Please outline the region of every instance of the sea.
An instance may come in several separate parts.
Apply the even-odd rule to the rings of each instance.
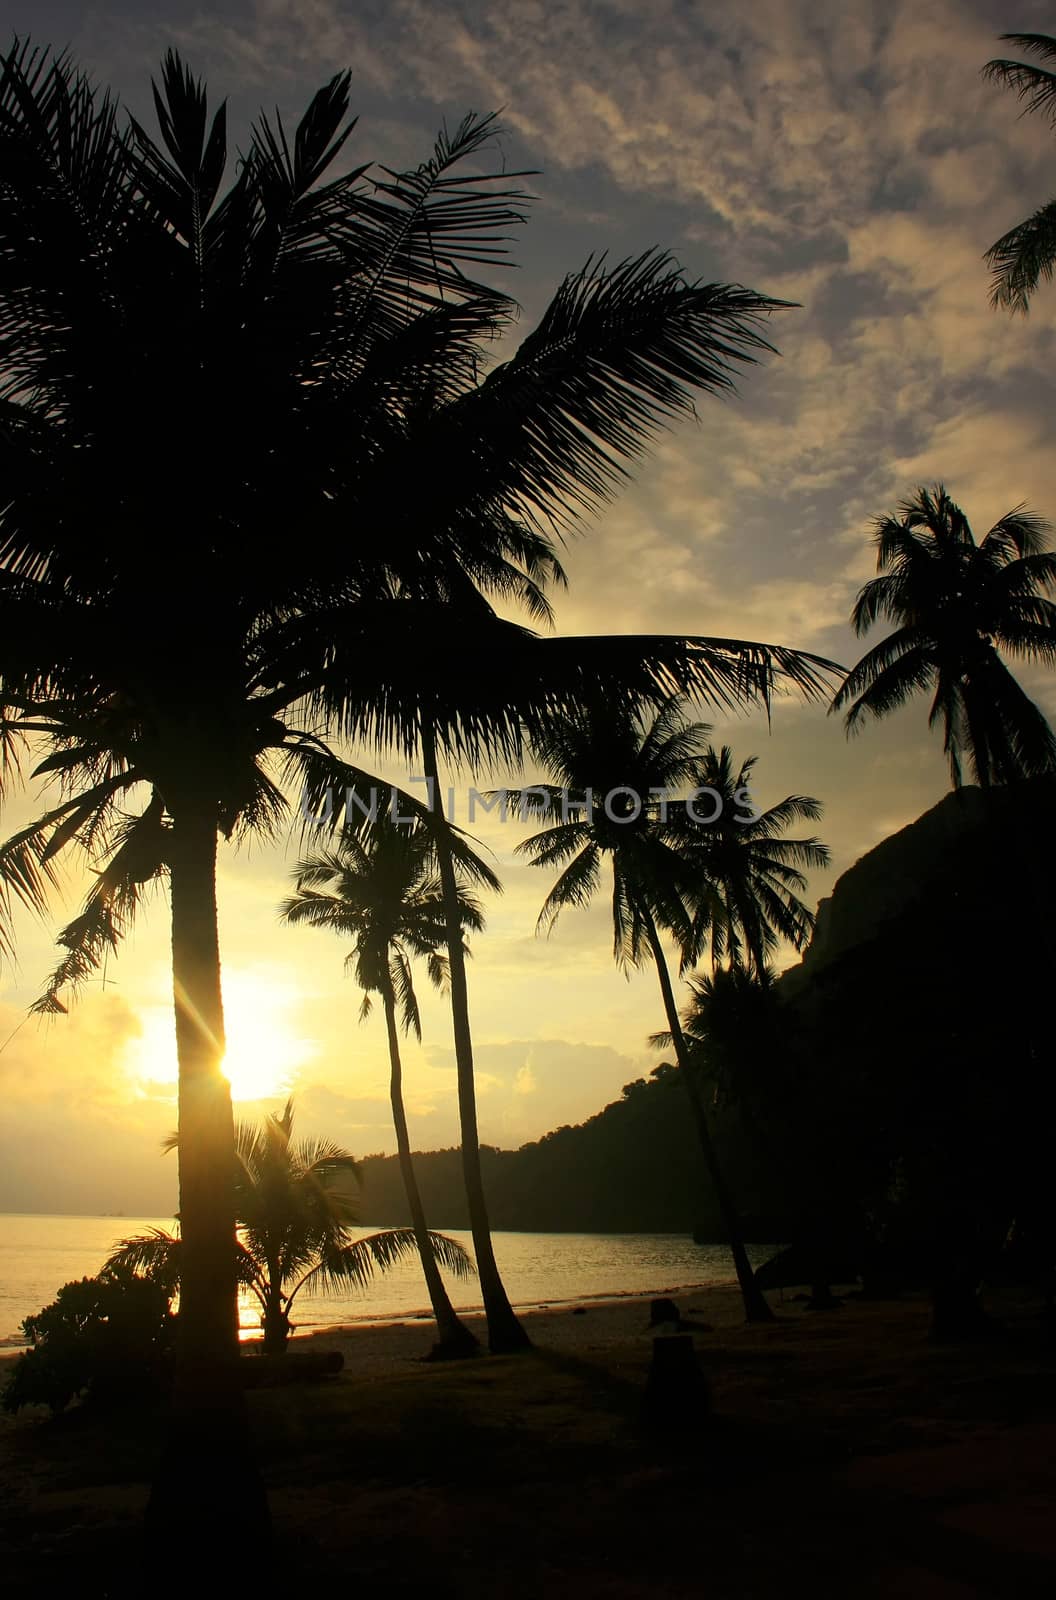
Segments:
[[[535,1233],[510,1231],[493,1234],[495,1254],[511,1301],[520,1309],[551,1307],[628,1296],[675,1294],[736,1281],[728,1248],[694,1243],[688,1235]],[[0,1214],[0,1344],[9,1348],[24,1344],[21,1321],[51,1301],[64,1282],[95,1275],[118,1240],[153,1228],[171,1228],[171,1218],[65,1215]],[[322,1296],[301,1294],[294,1303],[292,1320],[302,1334],[328,1326],[424,1319],[431,1313],[419,1262],[410,1258],[376,1277],[366,1289]],[[445,1275],[455,1309],[469,1311],[482,1307],[478,1282]],[[256,1306],[247,1296],[239,1308],[243,1338],[253,1338],[260,1330]],[[750,1257],[756,1266],[774,1252],[771,1245],[749,1246]],[[473,1251],[469,1232],[444,1230]],[[362,1237],[376,1230],[366,1226],[355,1231]]]

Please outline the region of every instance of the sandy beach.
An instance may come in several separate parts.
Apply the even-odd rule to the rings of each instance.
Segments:
[[[600,1362],[648,1360],[654,1331],[649,1328],[650,1301],[656,1296],[672,1297],[684,1317],[706,1324],[717,1333],[744,1325],[739,1291],[733,1287],[700,1286],[688,1289],[657,1288],[653,1294],[582,1300],[554,1306],[518,1307],[517,1312],[535,1345],[571,1356],[592,1357]],[[374,1377],[403,1370],[426,1357],[436,1334],[430,1315],[424,1313],[414,1318],[338,1325],[295,1335],[291,1348],[298,1350],[338,1350],[344,1356],[346,1372]],[[463,1314],[462,1319],[485,1345],[486,1341],[485,1319],[481,1312]],[[792,1313],[797,1307],[786,1301],[786,1309]]]
[[[275,1521],[277,1593],[308,1582],[369,1584],[400,1600],[428,1591],[439,1600],[681,1600],[705,1592],[711,1600],[772,1600],[809,1572],[813,1595],[1002,1600],[1055,1593],[1053,1360],[1035,1301],[1005,1295],[997,1306],[1000,1335],[981,1345],[937,1346],[929,1341],[930,1305],[922,1296],[882,1304],[849,1299],[838,1311],[814,1314],[794,1297],[774,1298],[777,1322],[746,1326],[736,1290],[711,1288],[674,1295],[683,1315],[702,1325],[692,1336],[712,1407],[686,1406],[658,1432],[644,1404],[653,1341],[647,1296],[523,1310],[534,1348],[520,1355],[447,1363],[427,1362],[433,1330],[427,1319],[326,1328],[294,1340],[294,1351],[339,1350],[345,1359],[341,1376],[251,1392],[250,1419]],[[27,1599],[68,1589],[101,1600],[140,1600],[134,1565],[115,1584],[114,1547],[137,1550],[159,1428],[150,1415],[75,1407],[59,1418],[24,1412],[0,1425],[0,1556],[10,1594]]]

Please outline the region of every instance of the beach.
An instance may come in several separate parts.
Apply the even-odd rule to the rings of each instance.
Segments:
[[[1004,1600],[1056,1592],[1056,1542],[1050,1510],[1056,1487],[1056,1361],[1034,1300],[1007,1294],[995,1300],[999,1334],[983,1344],[936,1346],[929,1339],[930,1306],[923,1296],[881,1303],[849,1299],[833,1313],[810,1313],[800,1299],[775,1297],[776,1323],[746,1326],[735,1292],[713,1289],[676,1296],[682,1315],[710,1326],[691,1336],[711,1408],[694,1398],[659,1427],[644,1402],[653,1343],[647,1297],[538,1309],[523,1316],[534,1347],[521,1355],[428,1363],[433,1328],[419,1321],[329,1328],[293,1342],[295,1351],[340,1350],[345,1362],[339,1377],[250,1392],[251,1423],[276,1527],[275,1589],[253,1584],[254,1593],[288,1593],[295,1582],[371,1586],[398,1600],[428,1592],[434,1600],[662,1600],[770,1600],[808,1581],[813,1596],[897,1596],[899,1600]],[[113,1550],[136,1553],[157,1445],[157,1422],[136,1413],[99,1414],[84,1406],[55,1419],[23,1412],[0,1427],[0,1501],[6,1514],[0,1549],[9,1594],[25,1600],[74,1587],[89,1600],[131,1600],[146,1591],[133,1561],[115,1571]]]
[[[738,1289],[702,1285],[692,1288],[658,1287],[653,1294],[585,1299],[559,1305],[518,1308],[518,1315],[534,1343],[563,1354],[595,1358],[603,1363],[636,1365],[649,1359],[654,1334],[649,1325],[651,1299],[672,1294],[684,1317],[707,1322],[716,1333],[743,1325],[743,1310]],[[292,1351],[337,1350],[343,1355],[346,1373],[371,1377],[400,1372],[427,1355],[436,1335],[431,1316],[420,1317],[333,1326],[293,1337]],[[464,1313],[462,1319],[486,1347],[486,1327],[483,1313]]]

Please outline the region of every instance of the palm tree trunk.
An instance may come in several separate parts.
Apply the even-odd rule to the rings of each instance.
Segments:
[[[664,951],[654,922],[648,911],[642,911],[657,969],[666,1015],[681,1078],[687,1090],[705,1162],[715,1192],[734,1263],[743,1299],[746,1317],[749,1322],[767,1322],[777,1320],[757,1283],[747,1254],[738,1213],[721,1168],[708,1125],[706,1106],[693,1070],[679,1015]]]
[[[265,1307],[262,1314],[263,1348],[264,1353],[280,1355],[285,1353],[291,1329],[288,1308],[284,1307],[282,1292],[271,1287],[278,1279],[278,1274],[271,1278]]]
[[[224,1042],[216,900],[216,823],[213,808],[195,798],[181,802],[166,796],[173,820],[170,847],[173,973],[179,1080],[179,1160],[181,1264],[173,1433],[152,1488],[147,1520],[153,1530],[194,1534],[237,1562],[237,1550],[245,1551],[247,1526],[261,1539],[269,1524],[267,1501],[249,1447],[248,1422],[239,1368],[233,1122],[230,1087],[221,1070]]]
[[[390,1096],[401,1173],[421,1262],[440,1338],[432,1353],[435,1359],[473,1355],[479,1347],[477,1339],[458,1317],[449,1299],[431,1244],[413,1162],[402,1092],[402,1069],[394,996],[391,983],[385,983],[383,998],[391,1067]]]
[[[434,819],[434,835],[444,906],[458,1091],[463,1173],[477,1266],[487,1321],[489,1349],[494,1353],[507,1353],[530,1347],[531,1342],[513,1310],[503,1284],[493,1250],[479,1154],[473,1057],[464,949],[455,871],[441,800],[433,729],[422,719],[422,751],[425,776],[429,783],[429,803]]]

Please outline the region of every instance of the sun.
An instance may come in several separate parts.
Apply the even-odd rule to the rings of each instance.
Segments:
[[[297,1069],[312,1053],[310,1044],[296,1035],[289,1023],[290,995],[267,978],[252,974],[233,973],[225,976],[223,987],[226,1045],[222,1069],[231,1086],[232,1100],[251,1101],[282,1096],[291,1088]]]
[[[222,1069],[231,1086],[232,1100],[243,1102],[281,1098],[294,1088],[299,1069],[317,1053],[315,1044],[300,1034],[294,1021],[295,1009],[301,997],[281,973],[260,969],[224,969],[222,980],[226,1046]],[[141,1032],[133,1043],[128,1068],[144,1094],[174,1099],[178,1075],[172,1007],[160,1001],[140,1012]]]

